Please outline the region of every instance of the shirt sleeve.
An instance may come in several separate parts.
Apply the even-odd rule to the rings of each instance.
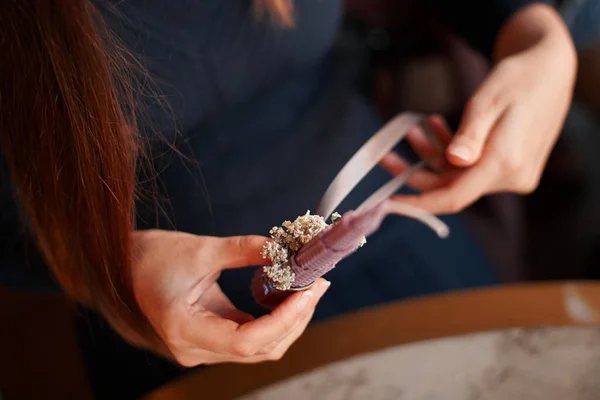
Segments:
[[[441,23],[456,34],[460,36],[471,46],[489,58],[491,58],[496,37],[503,24],[513,15],[526,6],[538,3],[553,5],[554,1],[548,0],[461,0],[456,1],[446,0],[427,0],[427,4]]]

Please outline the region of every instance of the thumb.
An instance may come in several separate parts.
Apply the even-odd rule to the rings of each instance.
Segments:
[[[257,235],[246,235],[244,236],[235,236],[218,238],[212,250],[215,251],[215,260],[220,260],[217,266],[219,270],[263,265],[269,262],[262,257],[262,249],[269,239],[265,237]]]
[[[486,106],[487,101],[483,100],[478,100],[484,95],[479,95],[470,101],[464,112],[458,129],[454,137],[448,146],[446,152],[446,156],[449,162],[456,166],[463,167],[470,166],[476,163],[480,158],[486,142],[496,122],[502,113],[502,109],[491,102],[490,106]]]

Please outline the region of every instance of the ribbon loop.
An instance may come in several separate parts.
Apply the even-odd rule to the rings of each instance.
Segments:
[[[316,213],[328,219],[335,210],[348,195],[360,182],[379,162],[387,154],[414,128],[426,122],[426,116],[416,113],[402,113],[389,122],[369,139],[348,161],[335,177],[324,194],[317,208]],[[426,161],[414,166],[404,173],[393,179],[368,198],[358,209],[365,210],[378,204],[390,196],[404,184],[411,174],[423,167]],[[435,135],[431,134],[429,127],[423,126],[425,132],[436,144]]]

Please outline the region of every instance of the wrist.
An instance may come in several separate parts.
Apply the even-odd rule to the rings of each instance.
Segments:
[[[559,52],[562,60],[569,62],[576,62],[576,51],[567,27],[556,10],[547,4],[537,3],[525,7],[508,19],[501,28],[497,36],[493,52],[493,61],[496,63],[517,54],[536,48],[551,48],[557,57]]]

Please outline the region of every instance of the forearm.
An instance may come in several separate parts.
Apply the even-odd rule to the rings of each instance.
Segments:
[[[562,77],[557,83],[569,93],[573,93],[577,72],[577,53],[569,32],[558,13],[551,7],[541,4],[537,4],[526,7],[507,20],[500,30],[494,47],[493,60],[495,64],[501,63],[509,67],[510,59],[521,54],[528,58],[535,59],[539,69],[539,74],[551,74]]]
[[[472,47],[479,51],[485,56],[491,59],[499,32],[511,18],[522,10],[535,4],[547,4],[549,0],[459,0],[455,1],[441,0],[427,0],[426,4],[430,7],[432,12],[444,26],[462,38]]]
[[[504,23],[498,33],[493,50],[493,60],[496,62],[539,45],[553,44],[556,51],[560,51],[566,62],[574,63],[576,59],[576,52],[568,30],[558,13],[551,7],[545,4],[531,4],[516,13]]]

